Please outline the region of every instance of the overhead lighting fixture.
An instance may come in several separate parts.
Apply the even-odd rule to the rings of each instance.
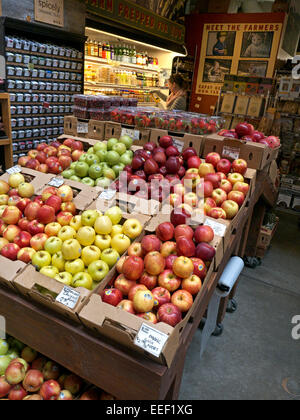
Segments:
[[[186,55],[181,53],[177,53],[177,52],[160,47],[153,45],[145,43],[128,38],[116,35],[102,31],[93,28],[87,27],[86,30],[87,30],[99,33],[105,35],[109,35],[107,36],[113,37],[120,41],[123,40],[124,40],[150,48],[174,54],[176,54],[176,56],[183,57],[187,56],[188,54],[186,49],[185,46],[183,46],[186,52]]]

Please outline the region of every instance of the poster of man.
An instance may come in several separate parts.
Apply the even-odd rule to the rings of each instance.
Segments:
[[[205,62],[203,77],[203,82],[219,83],[223,83],[226,74],[230,74],[232,61],[230,60],[222,60],[206,59]]]
[[[235,44],[236,32],[209,32],[208,36],[207,49],[207,56],[233,56]]]
[[[245,32],[243,36],[242,49],[241,57],[246,58],[270,58],[272,47],[273,42],[274,32]]]

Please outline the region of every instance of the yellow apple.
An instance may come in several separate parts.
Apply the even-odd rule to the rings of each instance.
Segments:
[[[94,227],[97,234],[104,235],[108,235],[111,233],[113,225],[110,218],[107,216],[100,216],[102,217],[98,217],[95,223]]]
[[[94,242],[96,238],[96,234],[94,228],[93,228],[89,226],[84,226],[79,229],[77,233],[76,238],[81,245],[86,247],[87,246],[91,246]]]
[[[113,225],[117,225],[122,219],[123,217],[123,213],[121,209],[117,206],[116,206],[109,209],[105,212],[105,216],[108,216],[111,220]]]
[[[64,259],[61,251],[58,252],[52,256],[52,265],[56,267],[61,272],[63,272],[65,269],[65,259]]]
[[[70,228],[71,226],[74,230],[78,231],[79,229],[82,225],[81,220],[81,216],[79,215],[73,217],[70,223]]]
[[[44,266],[46,267],[42,267],[40,271],[40,274],[42,274],[46,276],[54,279],[59,273],[58,269],[56,267],[52,266]]]
[[[99,260],[100,260],[101,254],[101,253],[100,249],[96,246],[87,246],[82,250],[82,254],[81,258],[85,266],[89,266],[92,262]]]
[[[111,239],[112,239],[110,235],[97,235],[95,239],[94,244],[96,246],[102,251],[106,250],[106,249],[110,248],[111,244]]]
[[[90,274],[85,272],[80,272],[82,273],[77,273],[73,278],[72,282],[72,286],[76,288],[78,287],[82,287],[88,289],[88,290],[92,290],[93,284],[93,280]]]
[[[80,243],[75,239],[71,239],[66,241],[65,241],[62,246],[62,254],[65,260],[74,260],[80,258],[82,250],[81,247]]]
[[[20,184],[19,183],[18,189],[18,193],[20,197],[25,198],[31,198],[34,194],[34,187],[29,183],[24,182]]]
[[[73,276],[76,274],[84,271],[84,263],[81,259],[77,259],[73,261],[67,261],[65,264],[65,271],[73,275]]]
[[[17,188],[20,184],[25,182],[25,178],[24,177],[21,173],[17,173],[9,176],[9,178],[8,182],[11,188]]]
[[[114,225],[112,229],[111,236],[112,237],[116,236],[114,235],[122,234],[123,232],[123,226],[119,224],[115,225]]]
[[[143,228],[140,222],[136,219],[129,219],[124,223],[123,228],[123,233],[131,239],[136,239],[142,232]]]
[[[56,222],[52,223],[51,223],[47,225],[46,225],[45,229],[45,233],[46,233],[48,237],[57,236],[61,228],[62,228],[60,224]]]
[[[71,274],[67,272],[64,272],[57,274],[55,277],[56,280],[68,286],[71,286],[73,278]]]
[[[93,227],[98,217],[99,217],[99,212],[98,214],[97,210],[87,210],[83,212],[81,216],[81,222],[82,226],[89,226]]]
[[[113,237],[111,243],[111,247],[117,251],[120,255],[124,254],[128,249],[131,244],[131,242],[129,238],[126,235],[122,234],[118,234]]]
[[[63,226],[60,230],[58,234],[58,237],[64,242],[70,239],[75,239],[76,237],[76,230],[69,226]]]

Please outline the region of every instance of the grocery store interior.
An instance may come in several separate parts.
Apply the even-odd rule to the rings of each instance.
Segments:
[[[163,414],[154,404],[170,401],[185,401],[185,415],[200,400],[300,400],[300,280],[300,5],[298,0],[95,0],[0,1],[0,400],[101,400],[104,414],[126,414],[115,401],[132,401],[132,414],[141,402],[152,401],[151,414]]]

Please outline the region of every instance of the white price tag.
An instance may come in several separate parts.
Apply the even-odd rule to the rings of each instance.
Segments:
[[[85,122],[82,122],[78,121],[77,128],[77,133],[86,134],[88,133],[88,128],[89,124]]]
[[[178,151],[181,153],[182,153],[184,146],[184,142],[180,140],[176,139],[173,139],[173,144],[176,148],[177,146]]]
[[[18,165],[17,165],[15,166],[14,166],[8,169],[7,170],[6,172],[10,175],[14,174],[19,173],[22,171],[22,167]]]
[[[140,132],[139,130],[124,128],[122,128],[121,136],[122,136],[126,135],[130,137],[134,140],[138,141],[140,138]]]
[[[54,178],[47,184],[50,186],[58,188],[64,184],[64,179],[60,178]]]
[[[168,339],[168,335],[165,334],[143,323],[139,331],[134,340],[134,344],[156,357],[159,357]]]
[[[206,219],[204,225],[206,226],[210,226],[213,230],[216,236],[224,237],[227,229],[227,226],[209,219]]]
[[[225,158],[227,158],[235,160],[239,159],[240,154],[240,150],[241,149],[232,147],[226,146],[225,145],[223,149],[222,156]]]
[[[64,287],[61,293],[57,296],[56,301],[66,306],[71,309],[74,309],[77,303],[80,296],[80,293],[74,290],[67,286],[64,286]]]
[[[114,190],[109,190],[102,192],[99,197],[101,199],[106,200],[110,200],[115,197],[116,193],[116,191]]]

